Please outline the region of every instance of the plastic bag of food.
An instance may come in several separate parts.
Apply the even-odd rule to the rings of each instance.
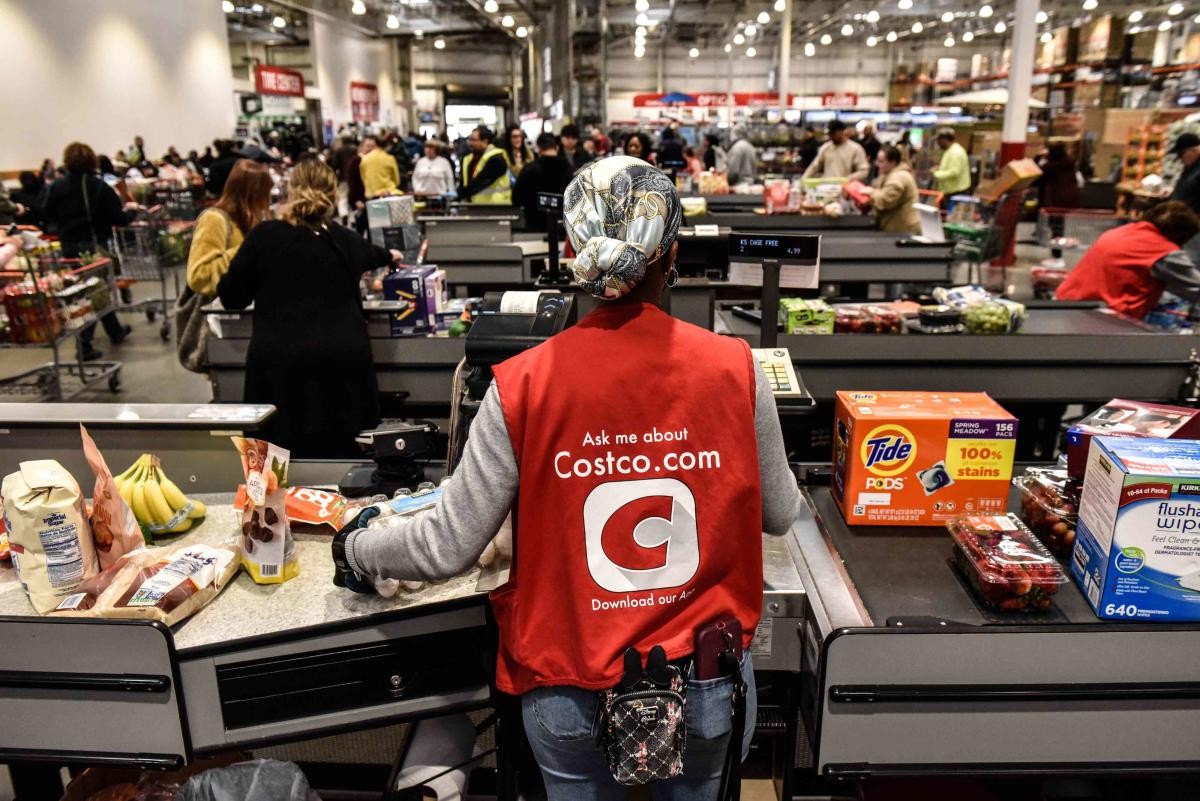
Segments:
[[[241,457],[246,484],[247,502],[242,511],[242,524],[240,542],[242,564],[255,582],[261,584],[275,584],[282,583],[298,575],[299,569],[291,527],[287,516],[286,487],[289,451],[261,440],[238,437],[231,437]]]
[[[81,423],[80,430],[84,455],[95,476],[91,517],[91,528],[93,540],[101,569],[116,563],[124,554],[144,547],[145,542],[140,528],[132,510],[122,497],[103,456],[85,427]]]
[[[233,545],[208,546],[199,544],[139,550],[126,555],[104,571],[80,585],[77,592],[62,600],[55,614],[111,618],[156,619],[170,627],[193,614],[213,599],[235,574],[238,566],[238,551]]]
[[[1035,611],[1049,609],[1053,603],[1053,597],[1068,579],[1057,561],[1014,514],[993,516],[967,516],[948,521],[946,527],[956,543],[954,563],[985,605],[999,611]]]
[[[5,477],[0,487],[13,564],[32,604],[39,614],[47,614],[55,608],[63,597],[74,592],[80,583],[98,573],[98,563],[80,489],[75,479],[55,459],[21,462],[19,470]]]
[[[225,801],[232,798],[241,801],[312,801],[316,796],[311,792],[306,776],[295,763],[266,759],[238,763],[225,767],[210,769],[191,777],[182,787],[176,797],[177,801]]]
[[[1038,468],[1028,468],[1024,475],[1014,478],[1013,483],[1021,490],[1021,518],[1046,547],[1057,556],[1064,557],[1072,552],[1075,539],[1079,502],[1082,490],[1082,479],[1071,479],[1065,470]]]
[[[964,285],[950,288],[940,287],[934,289],[932,294],[938,304],[964,309],[973,304],[993,299],[994,295],[981,286],[975,285]]]
[[[1017,332],[1023,324],[1026,314],[1025,305],[1002,298],[997,298],[975,303],[966,307],[963,311],[962,320],[967,332],[973,334],[1005,334]]]

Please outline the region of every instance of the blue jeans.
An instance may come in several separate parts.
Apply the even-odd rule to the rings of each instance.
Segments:
[[[525,732],[543,776],[549,801],[619,801],[626,798],[627,789],[612,778],[600,743],[603,726],[603,713],[597,692],[566,686],[536,689],[522,696],[521,703]],[[684,771],[680,777],[655,783],[652,787],[654,801],[703,801],[716,798],[732,727],[731,704],[732,681],[729,677],[703,681],[689,679],[685,703],[686,747],[683,758]],[[745,731],[742,744],[742,759],[748,752],[756,717],[756,693],[751,659],[748,653],[742,663],[742,674],[748,688]]]

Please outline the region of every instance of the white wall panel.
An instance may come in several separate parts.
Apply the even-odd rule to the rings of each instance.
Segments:
[[[395,43],[392,39],[369,39],[354,31],[314,16],[310,21],[311,36],[310,43],[321,101],[322,117],[334,120],[335,127],[352,119],[350,95],[350,83],[355,81],[375,84],[379,91],[381,123],[394,126],[401,121],[396,105],[398,100]]]

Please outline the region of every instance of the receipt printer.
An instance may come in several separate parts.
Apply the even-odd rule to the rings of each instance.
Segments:
[[[492,379],[492,367],[509,358],[539,344],[575,322],[576,312],[574,297],[555,290],[515,291],[486,293],[483,305],[466,336],[465,355],[467,365],[466,380],[468,397],[476,401],[481,400]]]

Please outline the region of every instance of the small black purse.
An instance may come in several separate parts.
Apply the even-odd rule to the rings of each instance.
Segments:
[[[630,648],[625,653],[625,672],[621,684],[600,694],[606,719],[602,742],[610,772],[615,780],[622,785],[641,785],[682,775],[686,739],[684,711],[687,681],[679,668],[669,664],[662,646],[655,646],[650,652],[644,670],[637,650]]]

